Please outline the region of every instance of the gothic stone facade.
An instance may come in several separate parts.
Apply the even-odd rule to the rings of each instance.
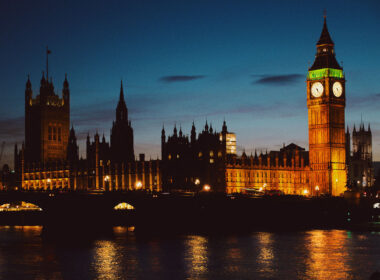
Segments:
[[[116,118],[111,131],[111,145],[106,142],[104,136],[101,142],[97,132],[92,143],[87,136],[86,159],[79,159],[79,152],[74,128],[69,129],[70,120],[69,85],[66,76],[63,86],[62,99],[54,93],[54,84],[43,76],[41,80],[40,94],[33,99],[32,94],[32,87],[29,77],[26,84],[25,97],[25,142],[20,149],[15,146],[15,167],[18,177],[20,188],[27,190],[52,190],[56,189],[69,190],[122,190],[145,189],[156,191],[161,191],[161,179],[160,162],[156,160],[145,161],[144,157],[140,155],[140,160],[135,160],[133,144],[133,131],[130,120],[128,120],[128,112],[124,97],[123,88],[121,84],[120,96],[116,111]]]

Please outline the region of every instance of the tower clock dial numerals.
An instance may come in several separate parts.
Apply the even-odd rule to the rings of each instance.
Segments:
[[[337,98],[341,96],[343,92],[343,88],[341,83],[337,81],[337,82],[334,83],[332,89],[333,89],[333,93]]]
[[[311,90],[311,92],[314,97],[316,98],[321,97],[324,91],[324,88],[321,82],[316,82],[312,85]]]

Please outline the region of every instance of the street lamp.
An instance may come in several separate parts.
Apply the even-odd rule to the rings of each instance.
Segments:
[[[303,193],[305,196],[308,195],[309,192],[306,188],[303,192]]]
[[[194,185],[199,185],[200,183],[200,181],[197,177],[194,182],[196,184]]]
[[[337,186],[338,182],[338,178],[337,177],[335,181],[336,183],[336,196],[338,193]]]
[[[47,180],[48,185],[48,189],[51,190],[51,180],[49,177]]]
[[[211,189],[210,185],[206,184],[205,184],[203,188],[204,191],[209,192]]]
[[[317,192],[317,198],[319,194],[319,188],[318,184],[315,188],[316,194]]]
[[[109,188],[109,182],[110,178],[107,174],[104,179],[105,183],[105,189],[108,190]]]
[[[136,189],[141,189],[142,187],[142,182],[141,181],[137,181],[135,185]]]

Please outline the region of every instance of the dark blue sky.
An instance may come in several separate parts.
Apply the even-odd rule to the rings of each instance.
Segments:
[[[56,90],[61,91],[64,74],[68,73],[71,92],[71,118],[80,139],[84,138],[87,133],[104,132],[108,140],[122,78],[125,86],[126,100],[135,133],[135,153],[143,152],[155,158],[160,154],[160,133],[163,122],[170,132],[175,122],[188,134],[193,119],[199,132],[207,119],[219,131],[225,117],[230,131],[236,132],[239,148],[250,152],[254,149],[277,149],[284,143],[294,142],[308,148],[306,93],[305,80],[309,63],[313,61],[323,22],[323,9],[327,10],[328,27],[335,44],[338,61],[343,63],[347,81],[346,87],[347,93],[346,124],[360,123],[361,113],[365,123],[371,122],[375,159],[380,161],[380,73],[378,69],[380,64],[380,1],[170,1],[1,1],[0,6],[0,81],[0,141],[6,141],[7,145],[2,163],[12,161],[12,145],[23,140],[24,90],[27,75],[30,74],[34,93],[38,90],[41,73],[45,68],[45,49],[47,44],[52,51],[49,64]],[[86,151],[81,140],[81,154]]]

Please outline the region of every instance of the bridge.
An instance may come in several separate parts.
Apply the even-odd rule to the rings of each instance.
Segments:
[[[101,192],[91,191],[86,192],[74,191],[39,191],[0,192],[0,204],[24,201],[41,207],[44,218],[43,224],[60,228],[86,229],[90,231],[98,230],[102,225],[109,225],[115,222],[115,215],[124,220],[132,219],[134,225],[156,229],[165,227],[172,228],[186,227],[191,229],[200,225],[211,228],[220,228],[259,225],[274,225],[281,228],[291,228],[295,225],[344,225],[348,219],[366,220],[371,214],[373,201],[365,200],[357,206],[350,205],[345,199],[336,197],[308,199],[304,197],[284,196],[255,198],[244,196],[228,196],[224,194],[212,193],[203,193],[188,195],[170,195],[162,193],[153,193],[142,191],[105,191]],[[115,206],[121,203],[127,203],[133,206],[134,211],[115,211]],[[349,212],[350,217],[346,217]]]

